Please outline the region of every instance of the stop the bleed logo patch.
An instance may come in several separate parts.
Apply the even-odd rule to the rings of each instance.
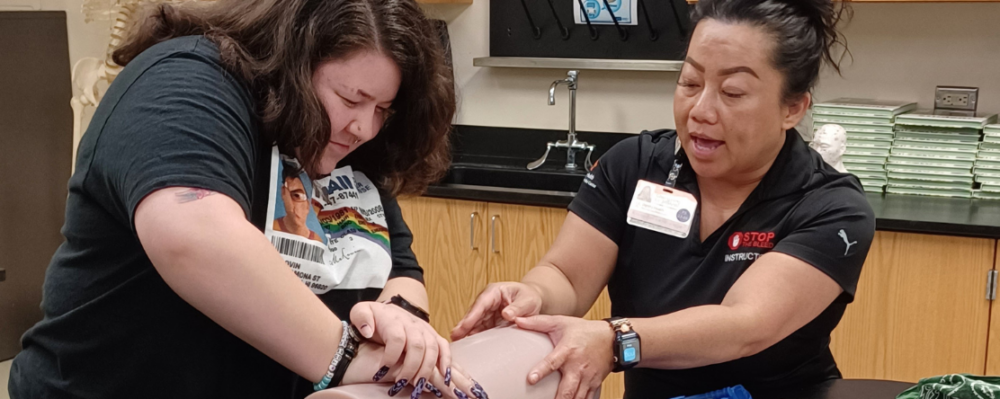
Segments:
[[[736,250],[742,248],[759,248],[770,249],[774,247],[773,240],[775,236],[775,232],[734,232],[729,238],[727,243],[729,248],[732,250]]]

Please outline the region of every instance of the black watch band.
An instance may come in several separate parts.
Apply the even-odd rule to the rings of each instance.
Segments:
[[[626,318],[618,317],[612,317],[605,320],[611,327],[615,335],[612,348],[614,357],[613,372],[622,372],[634,367],[641,361],[641,353],[640,338],[637,332],[635,332],[630,321]]]
[[[389,303],[400,307],[417,317],[429,323],[430,322],[429,313],[425,310],[417,306],[410,303],[406,299],[399,295],[395,295],[388,301]]]

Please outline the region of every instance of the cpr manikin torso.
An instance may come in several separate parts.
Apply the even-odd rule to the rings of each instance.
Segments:
[[[491,399],[551,399],[555,396],[560,378],[559,372],[553,373],[533,386],[527,384],[527,375],[530,369],[552,351],[553,345],[546,335],[525,331],[515,328],[497,328],[474,335],[455,342],[451,346],[453,360],[482,385],[489,394]],[[307,399],[389,399],[387,392],[389,384],[361,384],[333,388],[310,395]],[[408,398],[412,387],[408,387],[393,398]],[[424,399],[436,399],[434,395],[426,392],[420,397]]]
[[[847,170],[842,161],[842,157],[846,149],[846,130],[839,125],[831,124],[826,124],[819,128],[814,134],[810,147],[818,152],[826,162],[838,171],[842,173],[847,173]]]

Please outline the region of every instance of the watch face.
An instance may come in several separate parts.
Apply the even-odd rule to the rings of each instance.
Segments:
[[[630,338],[622,341],[621,344],[621,355],[622,363],[626,365],[637,363],[641,360],[640,342],[638,338]]]

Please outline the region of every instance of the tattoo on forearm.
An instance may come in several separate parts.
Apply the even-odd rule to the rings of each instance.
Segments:
[[[202,199],[217,193],[209,190],[201,189],[188,189],[186,190],[182,191],[175,194],[179,203],[186,203]]]

